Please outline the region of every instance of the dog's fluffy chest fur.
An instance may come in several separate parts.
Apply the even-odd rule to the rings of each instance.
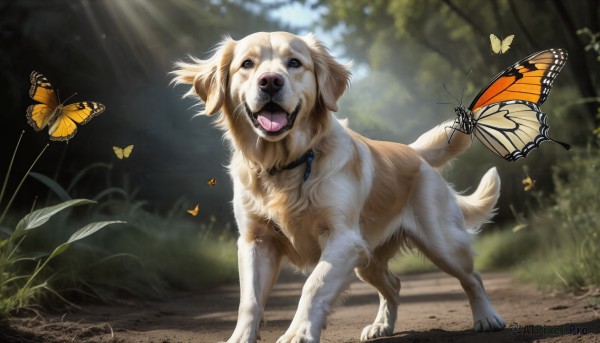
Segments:
[[[319,169],[322,163],[314,162],[313,171],[307,181],[303,181],[305,166],[301,165],[293,169],[278,172],[273,175],[265,172],[259,174],[253,169],[246,166],[237,170],[237,174],[246,176],[238,179],[242,181],[234,186],[236,195],[240,197],[244,212],[251,217],[258,226],[266,229],[257,229],[259,239],[265,238],[274,240],[288,252],[288,258],[297,266],[301,268],[316,264],[321,254],[320,237],[327,234],[331,224],[324,219],[328,217],[323,208],[324,195],[320,188],[321,183],[316,181],[316,175],[323,172]]]

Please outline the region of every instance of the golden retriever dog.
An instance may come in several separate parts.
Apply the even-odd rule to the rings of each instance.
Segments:
[[[503,329],[506,324],[490,303],[479,275],[474,271],[470,233],[492,216],[499,194],[500,180],[494,167],[485,174],[472,195],[460,195],[450,187],[436,169],[468,148],[472,142],[469,136],[456,132],[449,143],[443,124],[426,133],[411,145],[369,139],[351,130],[331,113],[338,110],[337,101],[348,87],[350,74],[313,35],[299,36],[284,32],[259,32],[238,40],[225,38],[208,58],[176,63],[174,82],[192,85],[187,95],[197,97],[204,105],[204,114],[211,116],[217,114],[216,122],[231,146],[229,170],[234,186],[233,207],[239,233],[238,256],[241,295],[237,324],[228,342],[256,342],[260,337],[259,330],[263,322],[264,307],[284,261],[309,272],[295,315],[288,329],[277,342],[319,342],[322,330],[337,298],[349,285],[354,273],[377,289],[381,303],[374,322],[362,330],[360,341],[393,335],[396,320],[400,286],[399,278],[388,269],[388,261],[406,244],[417,248],[441,269],[459,280],[470,302],[475,331],[489,331]]]

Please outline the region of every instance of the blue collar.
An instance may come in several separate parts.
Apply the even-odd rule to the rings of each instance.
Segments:
[[[296,160],[288,164],[280,169],[272,168],[268,169],[269,175],[273,175],[278,172],[286,170],[292,169],[302,164],[306,163],[306,168],[304,173],[303,180],[306,181],[310,175],[312,166],[312,163],[314,159],[314,153],[312,149],[309,149],[306,153]]]

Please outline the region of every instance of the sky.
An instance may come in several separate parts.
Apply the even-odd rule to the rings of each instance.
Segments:
[[[279,20],[284,23],[301,28],[296,33],[301,35],[306,34],[311,32],[328,47],[334,56],[342,63],[352,63],[350,67],[354,80],[361,78],[365,75],[368,69],[367,65],[358,64],[353,61],[351,57],[345,55],[343,49],[335,44],[339,33],[339,29],[325,31],[313,24],[319,19],[324,9],[318,10],[313,9],[308,6],[295,1],[284,1],[285,5],[277,9],[273,10],[269,14],[271,18]],[[281,3],[277,0],[271,1],[269,0],[270,3]]]

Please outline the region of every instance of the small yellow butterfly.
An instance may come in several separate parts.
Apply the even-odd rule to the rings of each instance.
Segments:
[[[208,186],[212,187],[216,185],[216,178],[212,177],[214,178],[212,178],[207,182]]]
[[[526,178],[522,180],[522,183],[525,185],[524,188],[525,191],[529,191],[535,188],[535,184],[536,180],[531,179],[528,175]]]
[[[502,39],[502,40],[493,34],[490,34],[490,42],[491,48],[493,53],[498,54],[502,54],[506,53],[509,49],[512,42],[514,38],[514,35],[510,35]]]
[[[195,208],[190,210],[187,210],[187,212],[193,216],[197,216],[197,215],[199,211],[199,204],[196,204]]]
[[[129,145],[128,147],[122,148],[115,146],[113,146],[113,149],[115,154],[119,159],[128,158],[132,152],[134,145]]]
[[[73,137],[77,131],[77,127],[75,123],[82,125],[88,122],[95,116],[101,113],[105,110],[105,106],[101,103],[89,101],[78,102],[66,105],[58,100],[58,96],[50,82],[40,73],[33,71],[30,76],[31,87],[29,93],[30,97],[39,103],[32,105],[27,108],[26,114],[28,122],[37,132],[47,126],[49,127],[49,135],[51,140],[60,141],[67,141]]]

